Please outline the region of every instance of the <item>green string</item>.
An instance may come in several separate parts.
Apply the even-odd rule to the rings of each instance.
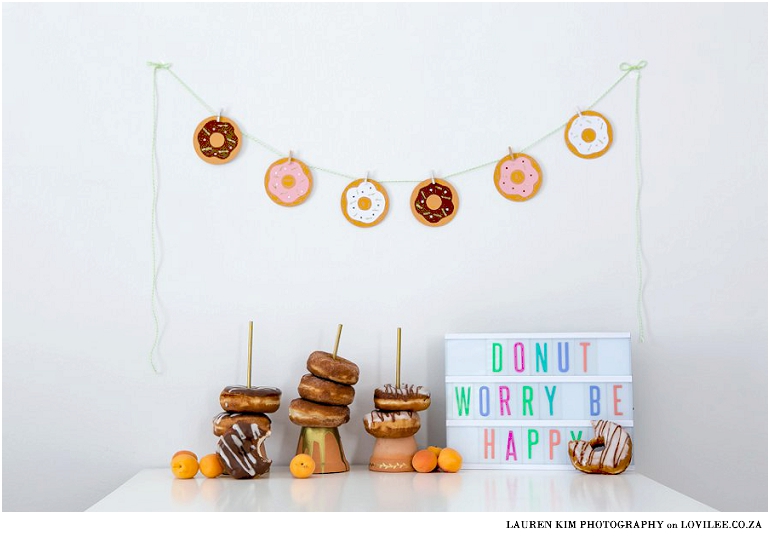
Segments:
[[[637,315],[639,335],[639,341],[644,342],[645,338],[643,304],[643,276],[641,222],[641,193],[642,179],[641,146],[640,107],[640,90],[641,70],[647,66],[647,62],[643,60],[634,66],[627,63],[622,63],[619,68],[626,72],[625,76],[636,70],[634,119],[635,125],[635,168],[637,189],[636,194],[635,220],[636,226],[636,261],[638,285],[637,292]]]
[[[153,356],[158,345],[159,337],[159,323],[156,306],[157,280],[156,239],[155,233],[156,227],[157,192],[156,157],[157,129],[157,73],[159,69],[170,70],[170,64],[162,63],[147,62],[148,66],[153,67],[153,77],[152,81],[153,87],[153,116],[151,158],[152,191],[151,230],[152,254],[152,275],[151,308],[154,321],[154,337],[153,344],[149,353],[149,361],[155,373],[159,373],[154,360]]]

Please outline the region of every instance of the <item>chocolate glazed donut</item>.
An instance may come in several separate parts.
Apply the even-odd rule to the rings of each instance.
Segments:
[[[459,206],[459,199],[456,191],[450,183],[439,179],[432,178],[424,181],[417,185],[413,191],[410,198],[411,210],[418,221],[428,226],[436,227],[445,225],[455,217]]]
[[[197,141],[200,151],[204,156],[216,158],[223,160],[230,158],[232,152],[238,147],[239,139],[232,124],[228,122],[220,121],[213,119],[204,124],[197,133]]]
[[[281,390],[273,387],[257,387],[235,386],[228,386],[220,393],[220,404],[223,410],[231,412],[271,413],[276,411],[280,405]]]
[[[263,475],[270,470],[271,460],[262,454],[264,450],[262,444],[270,432],[263,435],[256,424],[246,427],[236,424],[219,438],[217,445],[217,454],[230,475],[237,479],[245,479]]]

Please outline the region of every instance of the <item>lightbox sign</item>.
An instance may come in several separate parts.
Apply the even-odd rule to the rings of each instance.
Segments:
[[[447,443],[462,454],[464,469],[543,469],[572,468],[566,448],[570,440],[590,439],[594,436],[591,421],[602,419],[619,423],[633,437],[633,409],[630,340],[630,333],[511,333],[507,334],[449,334],[445,336],[445,373],[447,421]]]

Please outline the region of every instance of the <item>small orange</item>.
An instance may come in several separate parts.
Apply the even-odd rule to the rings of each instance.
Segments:
[[[412,456],[412,465],[415,471],[422,473],[428,473],[433,471],[437,465],[437,455],[431,450],[426,448],[426,449],[419,450]]]
[[[179,450],[181,451],[177,451],[172,457],[172,459],[178,455],[181,454],[187,454],[191,455],[196,458],[196,461],[198,459],[197,455],[193,452],[188,450]]]
[[[431,451],[438,457],[442,449],[440,448],[442,447],[434,446],[428,446],[427,449]]]
[[[177,478],[184,479],[188,479],[192,478],[197,474],[199,467],[198,461],[195,456],[183,453],[182,454],[178,454],[172,458],[171,467],[172,472]]]
[[[459,471],[462,465],[462,456],[454,449],[447,447],[442,449],[438,457],[438,465],[441,471],[452,473]]]
[[[202,457],[199,462],[200,471],[206,478],[215,478],[221,475],[224,471],[224,467],[219,457],[215,452]]]
[[[315,461],[310,455],[303,453],[296,455],[291,461],[289,466],[291,474],[295,477],[304,479],[310,477],[313,473],[315,469]]]

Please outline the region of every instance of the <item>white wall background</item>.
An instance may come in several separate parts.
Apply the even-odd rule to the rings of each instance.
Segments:
[[[418,436],[420,444],[444,442],[443,335],[449,332],[520,331],[632,331],[637,471],[721,510],[767,510],[767,5],[569,4],[172,4],[3,4],[3,510],[84,510],[144,467],[165,466],[175,450],[214,451],[211,422],[222,386],[244,382],[248,320],[255,320],[254,381],[284,390],[267,451],[279,465],[292,457],[299,432],[286,415],[310,351],[331,348],[338,322],[344,325],[340,354],[359,363],[362,372],[350,423],[340,429],[351,462],[366,463],[373,443],[360,424],[376,386],[393,380],[396,326],[403,327],[403,380],[430,386],[435,399]],[[423,180],[433,169],[439,177],[504,155],[509,145],[523,147],[588,105],[620,75],[619,63],[649,60],[642,79],[643,182],[642,207],[647,341],[638,343],[634,233],[633,76],[627,79],[598,106],[615,124],[616,144],[604,158],[587,162],[570,155],[558,134],[530,150],[545,170],[544,186],[533,201],[517,204],[504,200],[493,187],[490,167],[455,179],[462,203],[457,219],[443,229],[424,228],[408,212],[411,183],[388,183],[393,208],[384,223],[372,229],[354,228],[338,211],[345,179],[318,172],[311,200],[294,209],[279,208],[264,195],[263,175],[275,156],[249,141],[231,164],[216,167],[201,162],[190,145],[194,126],[209,114],[167,73],[159,73],[158,180],[160,376],[147,361],[154,334],[151,310],[151,71],[145,61],[165,61],[211,105],[239,121],[243,129],[316,165],[383,180]],[[55,458],[55,472],[39,460]]]

